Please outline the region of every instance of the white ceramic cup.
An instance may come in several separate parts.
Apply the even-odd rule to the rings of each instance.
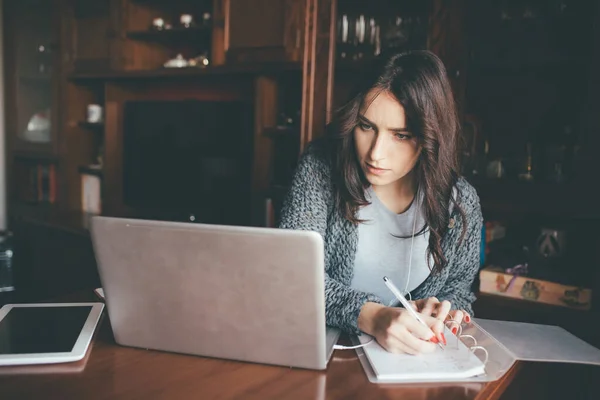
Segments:
[[[91,123],[99,123],[103,121],[103,107],[97,104],[89,104],[87,107],[87,121]]]

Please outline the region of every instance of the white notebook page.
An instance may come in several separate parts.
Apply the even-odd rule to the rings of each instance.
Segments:
[[[448,330],[444,333],[448,343],[443,351],[438,345],[433,353],[416,355],[389,353],[375,341],[362,348],[368,359],[374,372],[380,380],[408,381],[415,380],[447,380],[468,378],[485,373],[484,364],[467,346]],[[361,343],[365,343],[371,340],[370,336],[364,334],[358,337]]]

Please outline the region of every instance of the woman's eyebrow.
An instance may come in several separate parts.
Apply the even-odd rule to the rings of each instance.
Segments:
[[[371,121],[363,115],[359,113],[358,117],[365,122],[374,127],[378,127],[377,126],[374,122]],[[400,132],[409,132],[409,129],[406,127],[402,128],[388,128],[389,131]]]

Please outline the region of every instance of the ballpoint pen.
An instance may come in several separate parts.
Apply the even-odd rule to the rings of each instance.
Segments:
[[[405,309],[420,323],[425,326],[429,328],[425,322],[421,319],[415,310],[400,292],[391,280],[386,276],[384,276],[383,279],[386,285],[394,295],[400,302]],[[441,342],[437,342],[438,346],[444,351],[444,347]]]

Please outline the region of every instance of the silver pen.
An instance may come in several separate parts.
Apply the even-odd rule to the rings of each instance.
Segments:
[[[383,278],[385,284],[408,312],[420,323],[428,328],[429,327],[420,317],[416,311],[405,298],[391,280],[385,275]],[[437,342],[438,346],[444,351],[444,347],[441,342]]]

